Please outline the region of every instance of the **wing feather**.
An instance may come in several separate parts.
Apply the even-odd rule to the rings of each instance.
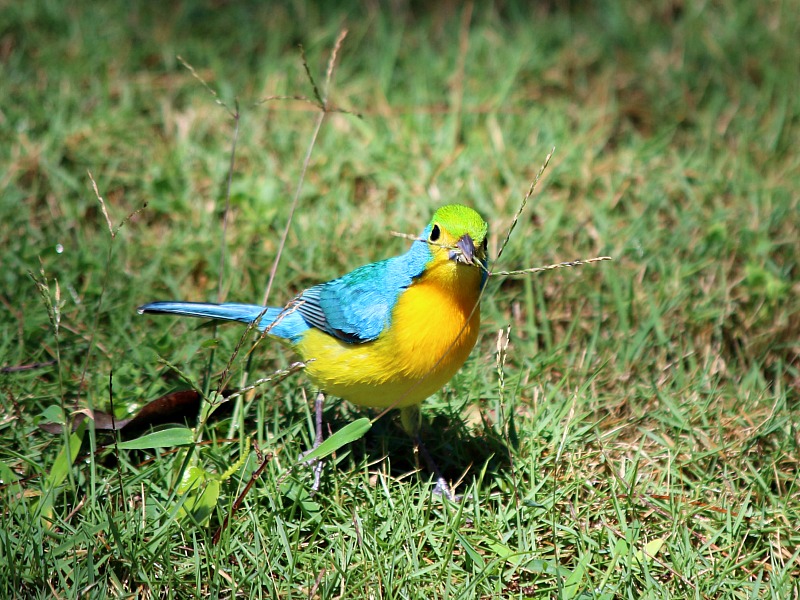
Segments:
[[[417,241],[406,254],[363,266],[337,279],[310,288],[298,296],[296,301],[300,303],[297,310],[308,324],[350,343],[363,343],[375,340],[391,321],[392,311],[401,293],[422,273],[430,255],[426,244]]]

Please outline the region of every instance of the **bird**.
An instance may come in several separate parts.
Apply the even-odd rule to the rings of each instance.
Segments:
[[[322,442],[322,408],[326,393],[362,407],[400,409],[402,427],[411,435],[437,480],[435,492],[454,497],[420,439],[420,404],[446,384],[466,361],[478,338],[480,322],[480,299],[488,277],[488,225],[478,212],[462,204],[448,204],[436,210],[429,223],[404,254],[360,267],[338,278],[308,288],[283,307],[266,307],[254,304],[159,301],[139,306],[138,313],[168,314],[247,323],[289,346],[303,360],[308,378],[319,390],[316,401],[317,433],[315,447]],[[317,472],[313,490],[320,485]]]

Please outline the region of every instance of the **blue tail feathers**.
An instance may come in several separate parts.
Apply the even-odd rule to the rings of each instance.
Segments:
[[[136,310],[140,314],[171,314],[211,319],[237,321],[249,324],[258,319],[257,328],[262,332],[273,324],[268,333],[273,336],[286,339],[295,343],[309,327],[299,312],[276,307],[265,307],[257,305],[234,303],[215,304],[211,303],[173,301],[160,301],[149,303],[141,306]]]

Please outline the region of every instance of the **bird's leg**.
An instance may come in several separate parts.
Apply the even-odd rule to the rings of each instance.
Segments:
[[[420,436],[416,435],[414,439],[415,446],[425,462],[428,469],[433,473],[436,478],[436,484],[433,491],[434,495],[446,497],[449,501],[458,502],[458,497],[454,495],[449,485],[439,470],[429,453]]]
[[[414,442],[416,451],[422,456],[427,468],[436,477],[436,484],[433,491],[433,495],[442,496],[453,502],[457,501],[457,497],[453,494],[452,490],[429,453],[420,436],[421,416],[419,405],[401,408],[401,422],[405,430],[412,438]]]
[[[322,428],[323,424],[323,409],[325,397],[323,392],[319,391],[315,400],[315,435],[316,433],[315,441],[313,445],[313,449],[317,448],[322,444],[323,438],[323,432]]]
[[[323,392],[319,391],[315,400],[315,439],[311,449],[303,454],[307,454],[320,446],[323,440],[323,409],[325,397]],[[319,488],[324,461],[316,459],[308,462],[312,467],[314,475],[314,480],[311,489],[311,495],[315,494]]]

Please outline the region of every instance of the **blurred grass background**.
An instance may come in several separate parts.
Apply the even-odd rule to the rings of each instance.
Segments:
[[[697,598],[797,598],[800,554],[798,469],[800,362],[800,98],[800,4],[791,1],[463,3],[292,2],[72,3],[0,3],[0,302],[1,479],[0,596],[132,596]],[[419,232],[437,206],[453,201],[472,205],[489,220],[495,254],[530,183],[552,146],[557,149],[497,268],[521,268],[598,255],[613,255],[615,262],[517,279],[492,278],[482,309],[485,332],[468,364],[441,394],[425,403],[426,437],[465,500],[457,509],[430,498],[425,472],[417,478],[411,445],[387,418],[336,458],[316,499],[304,496],[308,472],[285,472],[310,440],[302,374],[263,390],[240,406],[239,416],[207,427],[195,459],[210,472],[223,473],[245,450],[242,439],[253,434],[263,449],[278,452],[215,547],[210,538],[258,463],[253,458],[225,483],[209,526],[178,519],[175,485],[185,454],[160,451],[146,455],[95,449],[104,440],[89,427],[80,460],[62,462],[69,438],[39,431],[46,410],[109,409],[109,373],[118,417],[186,383],[168,361],[200,387],[221,372],[243,332],[238,327],[198,328],[198,322],[136,316],[135,307],[153,299],[261,301],[319,111],[307,102],[264,98],[313,94],[297,45],[320,85],[335,37],[347,28],[330,91],[331,103],[352,113],[328,113],[315,145],[270,301],[279,305],[307,286],[403,251],[407,244],[389,231]],[[245,351],[233,362],[237,385],[272,372],[293,360],[278,344],[261,343],[245,376]],[[179,61],[185,59],[239,118],[226,236],[222,229],[235,120]],[[86,171],[92,171],[114,226],[136,211],[113,240]],[[353,407],[332,403],[327,413],[334,431],[356,415]],[[498,329],[511,331],[504,364],[497,360]]]

